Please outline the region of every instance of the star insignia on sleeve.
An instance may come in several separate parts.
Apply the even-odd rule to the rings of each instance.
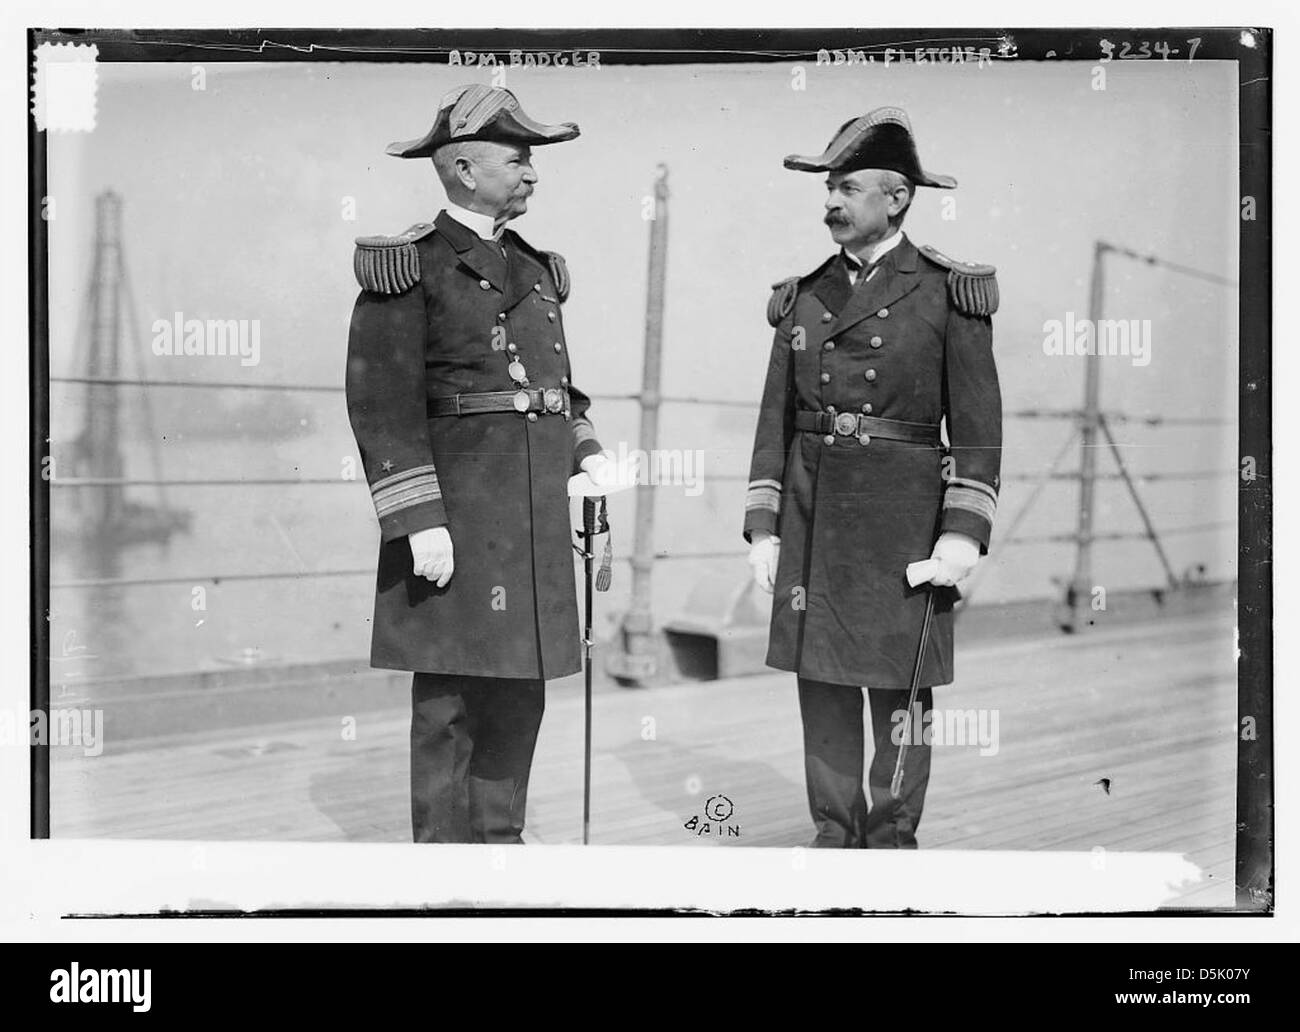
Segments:
[[[381,467],[384,472],[388,472],[392,470],[395,464],[390,460],[386,459],[381,465]]]

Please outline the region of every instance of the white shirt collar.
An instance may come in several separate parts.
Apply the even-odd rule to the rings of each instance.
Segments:
[[[880,260],[891,250],[901,244],[904,238],[904,232],[900,230],[875,246],[870,253],[870,260],[867,264],[875,264]],[[843,252],[851,265],[861,268],[864,264],[862,260],[845,249]]]
[[[446,212],[451,218],[472,231],[484,241],[499,241],[501,234],[504,229],[504,222],[499,229],[494,227],[494,220],[492,216],[470,210],[448,201],[445,207]]]

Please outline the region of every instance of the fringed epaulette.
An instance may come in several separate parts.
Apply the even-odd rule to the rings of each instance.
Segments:
[[[767,310],[767,318],[770,325],[776,327],[793,309],[797,296],[799,277],[792,277],[773,284],[773,293],[768,303]]]
[[[365,291],[387,294],[401,294],[412,288],[420,280],[420,263],[416,242],[434,231],[433,224],[419,223],[397,236],[370,236],[357,238],[354,256],[354,271],[359,284]]]
[[[953,305],[966,315],[981,316],[990,316],[996,312],[999,306],[999,293],[995,267],[991,265],[956,261],[928,245],[920,247],[921,253],[932,262],[948,271],[947,282],[948,292]]]
[[[559,301],[563,302],[567,300],[570,290],[570,277],[564,258],[556,252],[546,251],[544,253],[547,260],[552,278],[555,284]]]

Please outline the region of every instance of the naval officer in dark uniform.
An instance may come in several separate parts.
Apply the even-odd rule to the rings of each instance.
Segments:
[[[954,179],[922,170],[907,115],[888,106],[846,122],[819,157],[787,156],[786,168],[827,174],[824,219],[839,250],[813,272],[776,284],[767,314],[775,332],[757,428],[743,523],[756,580],[773,595],[768,665],[796,673],[803,728],[807,793],[818,847],[914,848],[929,775],[930,745],[909,743],[901,800],[891,800],[889,788],[898,749],[894,733],[905,708],[929,588],[909,586],[904,572],[910,563],[933,557],[936,610],[918,694],[923,713],[933,709],[932,687],[952,682],[952,591],[987,551],[999,489],[1001,398],[992,348],[991,318],[999,302],[994,270],[914,245],[900,228],[916,187],[954,188]],[[874,746],[867,793],[863,791],[863,687],[867,689]]]
[[[444,95],[431,129],[421,139],[389,145],[388,153],[403,158],[431,158],[449,201],[435,219],[393,237],[359,238],[353,264],[362,289],[351,320],[346,380],[347,408],[381,529],[370,661],[374,667],[412,671],[411,784],[413,835],[417,842],[521,843],[529,773],[543,710],[545,681],[577,672],[581,664],[567,480],[581,469],[598,482],[608,466],[587,415],[589,398],[575,387],[560,313],[571,283],[562,257],[533,247],[505,225],[524,213],[538,180],[530,149],[577,138],[578,125],[535,123],[508,90],[469,84]]]

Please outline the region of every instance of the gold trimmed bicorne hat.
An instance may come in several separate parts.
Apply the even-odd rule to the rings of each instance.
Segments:
[[[419,139],[392,143],[386,149],[387,154],[403,158],[431,157],[436,149],[448,143],[478,140],[534,146],[569,141],[579,136],[579,127],[572,121],[550,125],[535,121],[526,114],[514,94],[503,88],[471,84],[457,87],[442,96],[432,129]]]
[[[906,176],[914,185],[950,189],[957,187],[957,180],[951,176],[926,172],[921,166],[909,119],[904,111],[897,107],[880,107],[847,122],[839,129],[822,154],[817,156],[788,155],[783,162],[787,169],[811,172],[850,172],[868,168],[891,170]]]

